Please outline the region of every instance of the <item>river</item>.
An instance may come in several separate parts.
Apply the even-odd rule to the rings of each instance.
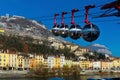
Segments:
[[[77,76],[65,77],[62,79],[67,80],[87,80],[89,78],[116,78],[120,77],[120,74],[112,74],[108,75],[99,75],[85,76]],[[8,79],[0,79],[1,80],[51,80],[53,79],[47,78],[20,78],[22,79],[16,78],[10,78]],[[58,80],[59,79],[55,79],[53,80]]]

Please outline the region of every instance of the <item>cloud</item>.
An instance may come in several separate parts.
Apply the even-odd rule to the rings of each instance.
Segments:
[[[106,49],[98,49],[97,52],[99,53],[108,54],[112,54],[112,52],[110,50]]]
[[[105,49],[109,49],[104,45],[98,44],[93,44],[92,46]]]
[[[105,46],[106,45],[97,44],[93,44],[89,46],[87,46],[90,50],[95,51],[99,53],[107,54],[111,55],[113,53],[109,50],[110,49]]]

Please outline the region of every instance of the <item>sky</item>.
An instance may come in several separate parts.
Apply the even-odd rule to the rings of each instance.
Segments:
[[[85,17],[85,12],[84,8],[86,5],[95,4],[96,6],[100,6],[113,1],[115,0],[1,0],[0,3],[0,16],[2,16],[6,14],[7,13],[11,15],[14,15],[23,16],[29,19],[33,19],[41,22],[50,30],[52,29],[53,23],[53,18],[55,13],[57,13],[62,14],[60,13],[64,11],[69,12],[71,12],[72,9],[77,9],[82,10],[74,14],[77,16],[81,15],[83,16],[75,18],[75,22],[81,26],[83,28],[85,25],[84,21]],[[92,45],[90,44],[95,44],[95,43],[104,45],[109,48],[109,49],[112,53],[115,56],[120,57],[120,24],[118,24],[117,25],[118,21],[120,23],[120,21],[119,17],[114,17],[116,16],[111,17],[99,18],[92,18],[96,16],[97,16],[103,12],[99,12],[105,10],[100,10],[100,7],[97,7],[93,9],[90,9],[89,13],[92,14],[89,17],[89,21],[94,24],[97,25],[100,30],[100,35],[98,39],[90,43],[85,41],[81,38],[77,40],[73,40],[69,38],[67,38],[65,39],[73,43],[83,46]],[[70,25],[71,18],[66,18],[64,22],[70,26],[71,24]],[[66,17],[70,17],[71,15],[72,14],[68,14],[64,16]],[[61,21],[61,20],[59,19],[57,21],[59,25]],[[107,20],[111,20],[112,21],[107,21]],[[95,13],[98,12],[100,13]],[[61,16],[58,17],[60,18]]]

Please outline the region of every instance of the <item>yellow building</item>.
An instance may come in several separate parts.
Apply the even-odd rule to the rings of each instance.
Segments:
[[[9,58],[9,54],[7,53],[8,52],[2,51],[0,53],[0,65],[1,69],[2,69],[6,70],[8,67]]]
[[[5,29],[4,28],[0,28],[0,32],[3,33],[5,32]]]
[[[9,62],[8,67],[9,65],[9,70],[12,70],[17,68],[17,54],[15,53],[9,53]]]
[[[89,70],[93,70],[93,61],[90,61],[89,68]]]
[[[36,62],[35,58],[30,57],[29,62],[30,63],[29,68],[31,69],[36,68]]]
[[[79,66],[80,68],[80,62],[78,61],[72,61],[72,65],[75,66]]]
[[[44,60],[43,55],[37,55],[39,54],[35,55],[37,54],[30,56],[29,61],[29,66],[32,70],[32,67],[34,69],[38,68],[42,65],[44,64]]]
[[[44,63],[44,60],[43,55],[37,54],[36,56],[36,53],[34,58],[35,58],[36,65],[38,66]]]
[[[47,58],[44,58],[44,67],[47,68],[48,68],[48,63]]]
[[[65,65],[69,67],[70,68],[71,67],[73,63],[72,64],[72,60],[66,59],[65,61]]]
[[[59,58],[58,56],[54,58],[54,65],[55,63],[54,68],[60,68],[60,56]]]
[[[89,69],[90,67],[90,63],[91,65],[90,61],[80,61],[80,65],[81,69]]]
[[[110,70],[111,69],[110,62],[111,61],[101,61],[101,70],[106,71]]]
[[[120,71],[120,59],[114,59],[112,62],[112,68],[116,70],[118,70],[119,69]]]

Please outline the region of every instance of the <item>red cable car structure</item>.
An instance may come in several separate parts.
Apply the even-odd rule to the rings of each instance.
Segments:
[[[93,5],[87,5],[89,6],[85,6],[86,14],[85,21],[84,21],[86,24],[83,28],[82,30],[81,27],[74,22],[74,13],[79,11],[76,9],[72,10],[72,19],[71,24],[72,24],[70,28],[67,27],[69,26],[64,23],[64,15],[68,13],[66,12],[62,12],[62,23],[61,21],[62,26],[60,28],[58,24],[57,26],[56,20],[56,16],[57,16],[59,15],[55,15],[54,21],[54,25],[52,31],[55,36],[61,35],[60,36],[64,38],[65,38],[69,36],[71,38],[76,40],[82,36],[82,38],[86,41],[91,42],[97,40],[100,34],[99,28],[95,25],[93,23],[89,22],[88,18],[89,14],[88,16],[89,12],[89,9],[94,8],[96,7]],[[120,17],[120,0],[118,0],[113,2],[112,2],[108,4],[106,4],[100,8],[102,9],[100,10],[107,10],[105,11],[104,12],[104,13],[96,17],[93,18],[98,18],[111,16],[115,16]],[[114,13],[113,12],[113,11],[118,11]]]
[[[66,12],[62,12],[62,18],[60,30],[59,32],[61,37],[65,38],[68,37],[68,29],[69,31],[68,24],[67,26],[64,22],[64,15],[68,13]]]
[[[79,38],[80,38],[80,37],[82,33],[82,29],[79,25],[74,22],[74,13],[80,11],[77,9],[73,9],[72,12],[72,17],[71,24],[72,24],[70,28],[69,29],[69,37],[76,40]]]
[[[54,25],[52,31],[52,32],[55,36],[59,36],[59,34],[60,26],[57,24],[56,17],[60,15],[59,14],[55,14],[54,17]]]
[[[85,7],[86,11],[86,15],[84,23],[85,21],[86,25],[83,27],[82,32],[83,30],[82,34],[82,38],[86,41],[91,42],[95,40],[99,37],[100,33],[99,28],[95,25],[90,22],[89,22],[88,18],[89,14],[88,16],[89,12],[89,8],[90,9],[95,7],[95,5],[89,5]]]
[[[102,14],[96,17],[93,18],[107,17],[112,16],[120,17],[120,0],[118,0],[113,2],[112,2],[104,5],[103,7],[102,5],[101,10],[106,10],[105,13]],[[113,11],[117,11],[118,12],[113,12]],[[112,13],[111,14],[111,12],[112,12]]]

